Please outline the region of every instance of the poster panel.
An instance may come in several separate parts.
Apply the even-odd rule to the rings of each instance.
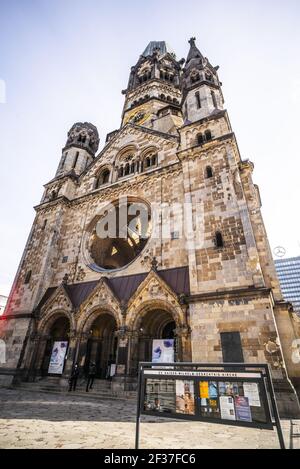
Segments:
[[[236,396],[234,399],[235,408],[236,414],[236,418],[238,421],[247,422],[252,422],[251,409],[250,410],[249,399],[246,397]]]
[[[236,416],[235,412],[234,401],[233,397],[224,396],[220,396],[220,400],[221,418],[225,420],[236,420]]]
[[[174,363],[174,339],[155,339],[154,341],[153,339],[152,350],[152,362],[155,363]]]
[[[144,410],[150,412],[169,413],[176,413],[175,393],[176,385],[174,380],[152,379],[147,379],[146,383],[144,401]]]
[[[259,393],[259,388],[257,383],[244,383],[244,394],[249,400],[249,405],[255,407],[261,407],[261,405]]]
[[[56,341],[53,345],[50,361],[48,371],[49,374],[62,374],[63,372],[65,357],[67,351],[68,343],[67,341]]]
[[[195,415],[195,403],[194,382],[191,380],[176,380],[176,413],[188,415]]]

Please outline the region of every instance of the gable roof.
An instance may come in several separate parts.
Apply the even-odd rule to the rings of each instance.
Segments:
[[[141,284],[149,274],[149,272],[145,273],[127,276],[111,278],[104,278],[118,300],[127,303]],[[181,268],[176,268],[159,271],[157,273],[170,287],[177,295],[183,294],[190,295],[189,271],[188,267],[179,267]],[[99,283],[99,280],[69,285],[63,285],[66,291],[74,308],[79,308],[82,303],[86,300]],[[45,293],[38,305],[37,309],[41,309],[43,306],[59,287],[50,287]]]

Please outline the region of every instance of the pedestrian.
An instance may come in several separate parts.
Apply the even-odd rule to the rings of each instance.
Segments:
[[[112,378],[112,366],[114,363],[113,356],[111,355],[110,354],[109,359],[107,365],[106,374],[106,378],[107,380],[111,380]]]
[[[94,381],[96,373],[96,367],[95,363],[91,363],[89,367],[88,376],[88,378],[86,388],[86,392],[89,392],[89,389],[93,389],[92,388]]]
[[[71,376],[69,382],[69,392],[73,390],[74,392],[76,389],[76,387],[79,374],[79,367],[77,363],[76,363],[72,371]]]

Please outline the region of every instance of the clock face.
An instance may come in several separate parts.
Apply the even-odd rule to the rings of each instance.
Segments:
[[[147,108],[143,107],[140,107],[127,114],[124,120],[124,124],[128,123],[129,122],[133,124],[135,124],[142,125],[150,116],[150,114]]]

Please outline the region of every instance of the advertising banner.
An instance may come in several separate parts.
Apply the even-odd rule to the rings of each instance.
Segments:
[[[257,383],[244,383],[244,394],[249,400],[249,405],[255,407],[260,407],[261,405],[259,394],[259,391]]]
[[[242,397],[238,396],[236,397],[235,398],[235,404],[236,416],[237,420],[247,422],[252,422],[251,411],[248,398],[246,397]]]
[[[153,340],[152,349],[152,362],[155,363],[174,363],[174,339],[157,339]]]
[[[234,401],[232,397],[222,396],[221,395],[220,400],[221,418],[225,420],[236,420],[235,412]]]
[[[49,374],[61,374],[63,373],[64,363],[66,353],[68,345],[68,341],[56,341],[53,345],[50,361],[48,371]]]

